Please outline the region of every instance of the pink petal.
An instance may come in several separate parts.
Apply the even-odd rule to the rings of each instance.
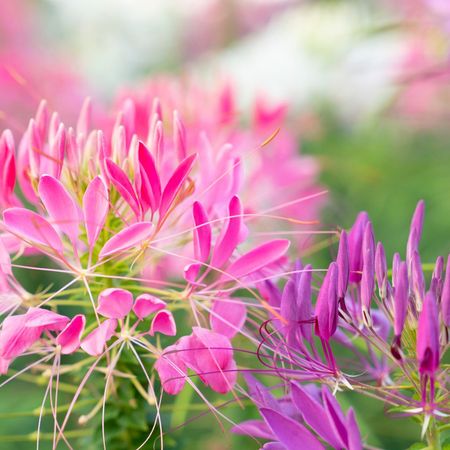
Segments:
[[[211,265],[218,268],[222,267],[228,260],[240,241],[240,235],[243,224],[242,215],[242,206],[238,197],[234,196],[231,200],[229,206],[229,217],[225,224],[227,224],[225,229],[216,242],[211,262]]]
[[[141,194],[145,195],[148,199],[149,204],[153,212],[158,210],[161,199],[161,184],[154,160],[151,154],[145,145],[141,142],[139,142],[138,155],[140,170],[142,179]]]
[[[76,127],[77,134],[82,136],[87,137],[89,132],[92,113],[92,107],[91,100],[88,96],[84,101],[81,108]]]
[[[193,154],[182,161],[176,169],[167,183],[164,189],[161,200],[160,209],[160,216],[164,217],[167,212],[170,208],[177,195],[181,189],[192,167],[197,155]]]
[[[11,265],[11,262],[9,254],[3,243],[3,241],[1,237],[0,238],[0,274],[11,276],[13,276]]]
[[[182,390],[185,384],[187,373],[186,365],[180,357],[177,346],[173,345],[166,348],[163,354],[159,357],[154,366],[161,380],[162,386],[165,392],[171,395],[176,395]]]
[[[58,331],[64,328],[69,321],[68,317],[58,314],[52,311],[40,308],[30,308],[25,315],[25,321],[24,325],[26,328],[43,327],[43,329]]]
[[[194,243],[195,257],[198,261],[202,262],[206,262],[208,260],[211,249],[211,226],[208,222],[208,218],[205,211],[203,207],[199,202],[195,202],[193,206],[193,214],[195,226],[194,233]]]
[[[15,158],[14,141],[12,133],[9,130],[5,130],[2,134],[0,138],[0,205],[2,201],[6,204],[10,202],[13,193],[16,180]]]
[[[133,308],[133,310],[137,317],[142,320],[152,314],[166,307],[166,303],[160,299],[156,297],[149,294],[142,294],[136,298]]]
[[[186,131],[177,111],[174,111],[173,117],[174,131],[174,144],[175,150],[179,159],[182,160],[186,158]]]
[[[1,331],[0,332],[0,357],[7,360],[10,360],[20,355],[31,347],[39,338],[42,332],[42,327],[26,328],[25,326],[26,320],[26,315],[8,316],[3,322]]]
[[[133,305],[133,296],[129,291],[117,288],[110,288],[101,292],[98,298],[99,305],[97,309],[97,312],[105,317],[112,319],[121,319],[127,316],[131,310]]]
[[[59,180],[49,175],[43,175],[40,180],[38,189],[40,197],[54,224],[69,237],[74,245],[77,241],[79,233],[79,213],[78,208],[73,199]]]
[[[109,208],[109,198],[107,189],[101,177],[97,176],[91,181],[86,190],[83,199],[83,210],[88,243],[89,247],[92,249],[96,242],[100,233],[103,228]]]
[[[3,213],[3,220],[9,231],[20,236],[33,244],[41,245],[45,247],[49,247],[59,254],[62,254],[63,250],[63,245],[60,238],[54,228],[42,217],[38,214],[25,208],[8,208]]]
[[[286,252],[289,247],[290,243],[288,240],[282,240],[280,239],[267,242],[250,251],[239,258],[228,267],[225,274],[221,277],[222,281],[226,281],[230,279],[237,279],[255,272],[280,259]]]
[[[37,244],[42,246],[49,247],[59,254],[63,254],[63,245],[59,236],[50,223],[38,214],[25,208],[11,208],[4,211],[3,216],[4,222],[9,231],[20,236],[33,244]]]
[[[157,332],[170,336],[176,335],[176,325],[175,321],[171,312],[166,310],[162,310],[157,313],[153,319],[149,333],[153,336]]]
[[[122,169],[110,159],[105,159],[106,166],[110,180],[119,193],[123,198],[130,206],[133,211],[137,217],[140,215],[140,204],[133,187],[128,177]]]
[[[103,353],[106,342],[111,338],[114,333],[117,326],[117,321],[114,319],[107,319],[102,323],[87,336],[81,343],[81,348],[87,353],[92,356],[97,356]]]
[[[233,387],[237,378],[237,372],[236,365],[233,359],[233,350],[229,339],[224,336],[213,331],[198,327],[193,327],[193,334],[179,341],[179,346],[184,350],[180,352],[180,357],[184,360],[185,364],[197,373],[202,381],[215,391],[221,393],[229,392]]]
[[[61,354],[70,354],[74,352],[79,348],[81,336],[84,330],[86,321],[84,315],[80,314],[75,316],[58,336],[56,340],[56,343],[61,346]]]
[[[237,300],[233,299],[232,302],[218,299],[214,301],[211,314],[210,315],[210,322],[212,330],[225,336],[231,339],[242,329],[246,319],[246,308],[244,304]]]
[[[59,178],[61,174],[62,167],[64,159],[64,155],[66,144],[66,131],[64,125],[60,123],[57,132],[54,138],[49,141],[48,152],[41,156],[41,162],[40,173],[46,173],[57,178]]]
[[[186,281],[194,285],[198,285],[200,284],[195,282],[199,274],[199,272],[201,268],[201,264],[197,263],[193,263],[188,265],[184,267],[184,277]]]
[[[100,252],[99,259],[101,259],[112,254],[124,251],[141,244],[152,235],[152,222],[138,222],[124,229],[108,240]]]

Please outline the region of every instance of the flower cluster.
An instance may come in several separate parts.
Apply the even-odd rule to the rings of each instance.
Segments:
[[[322,201],[320,192],[313,188],[316,171],[314,162],[297,155],[288,131],[276,132],[284,119],[284,105],[269,109],[259,101],[255,106],[256,121],[248,128],[238,124],[231,90],[227,84],[217,102],[194,89],[185,99],[198,105],[207,98],[211,109],[202,114],[183,108],[182,97],[178,98],[182,112],[171,111],[173,82],[162,86],[145,105],[128,97],[121,105],[113,121],[103,117],[100,130],[93,127],[91,101],[85,101],[75,128],[65,126],[56,112],[51,113],[44,101],[16,147],[12,132],[5,130],[0,139],[0,311],[4,316],[0,331],[0,372],[9,376],[2,385],[31,369],[49,377],[42,409],[48,396],[55,424],[54,447],[62,439],[68,444],[65,427],[88,381],[98,372],[107,374],[103,392],[92,410],[81,417],[84,424],[102,408],[102,435],[105,442],[105,407],[107,400],[117,395],[117,385],[131,381],[134,395],[140,395],[158,411],[155,421],[162,428],[160,410],[163,391],[176,395],[186,383],[204,397],[190,377],[194,375],[215,392],[225,393],[234,389],[237,378],[237,365],[231,339],[241,332],[257,347],[257,336],[246,328],[246,319],[257,320],[266,309],[278,314],[254,289],[259,280],[279,276],[290,242],[285,239],[260,240],[260,233],[248,232],[255,219],[258,227],[272,227],[274,220],[300,227],[314,223],[310,220]],[[38,271],[50,274],[61,287],[29,293],[16,278],[18,271]],[[62,376],[77,386],[63,419],[58,418],[57,391]],[[296,197],[283,197],[284,203],[274,204],[278,185],[290,190],[295,172]],[[264,178],[275,157],[280,163],[276,178]],[[262,204],[254,189],[271,191]],[[149,372],[154,369],[160,376],[161,390]],[[134,365],[149,386],[146,394]],[[182,114],[196,118],[182,122]],[[294,169],[306,165],[302,173]],[[244,208],[241,198],[249,198]],[[285,174],[284,165],[292,169]],[[165,118],[169,111],[174,119]],[[38,259],[38,265],[27,263]],[[78,369],[86,366],[84,375]]]
[[[440,256],[433,265],[424,265],[421,261],[419,251],[424,215],[424,203],[420,201],[411,222],[405,261],[398,252],[393,255],[392,271],[388,271],[384,247],[379,241],[376,245],[372,225],[366,213],[360,213],[349,233],[341,231],[336,261],[331,263],[321,284],[314,307],[312,301],[311,266],[302,267],[298,262],[293,274],[281,292],[269,281],[265,287],[270,304],[279,309],[282,320],[273,317],[261,326],[262,340],[259,353],[260,361],[275,375],[283,379],[302,381],[317,381],[333,386],[335,390],[350,389],[378,399],[390,406],[391,410],[402,415],[419,415],[422,423],[422,432],[432,443],[436,437],[437,423],[447,417],[450,412],[446,366],[441,361],[448,348],[448,337],[450,298],[450,260],[443,275],[444,259]],[[432,271],[428,287],[424,269]]]

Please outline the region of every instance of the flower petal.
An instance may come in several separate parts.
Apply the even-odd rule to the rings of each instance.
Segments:
[[[133,296],[129,291],[117,288],[110,288],[102,291],[99,295],[97,312],[105,317],[112,319],[121,319],[127,316],[131,310],[133,305]]]
[[[61,354],[70,354],[74,352],[79,348],[80,344],[81,336],[84,330],[86,321],[84,315],[80,314],[75,316],[58,336],[56,340],[56,343],[61,346]]]
[[[193,214],[195,226],[194,231],[194,245],[195,257],[198,261],[202,262],[206,262],[209,257],[211,249],[211,236],[212,238],[211,226],[208,222],[208,218],[204,209],[202,205],[198,202],[194,202],[193,209]]]
[[[261,407],[260,412],[280,442],[285,446],[287,450],[298,450],[302,448],[310,450],[325,450],[325,448],[304,426],[290,418],[283,415],[271,409]]]
[[[285,254],[290,244],[288,240],[281,240],[273,240],[259,246],[245,254],[232,263],[227,269],[225,274],[221,276],[222,281],[232,279],[238,279],[257,271],[278,260]]]
[[[218,299],[213,302],[212,309],[210,316],[210,322],[212,330],[225,336],[231,339],[241,330],[245,322],[247,313],[246,306],[239,300],[235,299],[231,302]]]
[[[226,227],[223,232],[219,237],[215,245],[211,261],[211,265],[218,268],[222,267],[228,260],[240,241],[241,230],[243,226],[242,209],[241,203],[238,197],[234,196],[230,201],[229,206],[229,217],[226,222]]]
[[[197,156],[195,153],[182,161],[176,169],[168,181],[166,185],[162,194],[160,206],[160,216],[164,217],[167,212],[170,208],[177,195],[181,189],[190,171]]]
[[[103,353],[106,342],[111,338],[114,333],[117,326],[117,321],[114,319],[108,319],[103,322],[88,335],[81,343],[81,348],[88,354],[92,356],[97,356]]]
[[[162,310],[157,312],[152,321],[151,326],[149,333],[153,336],[157,332],[170,336],[176,335],[176,325],[175,321],[171,312],[166,310]]]
[[[160,299],[152,295],[148,294],[142,294],[137,297],[133,306],[133,310],[137,317],[142,320],[152,314],[165,308],[166,307],[166,303]]]
[[[52,220],[52,224],[57,226],[60,230],[66,234],[75,246],[79,233],[79,211],[75,202],[61,182],[55,178],[49,175],[43,175],[40,180],[38,187],[39,195],[48,213]]]
[[[123,198],[129,205],[138,218],[140,214],[140,204],[136,194],[132,185],[128,177],[122,169],[110,159],[106,159],[105,162],[109,178],[111,182],[119,193]]]
[[[115,253],[122,252],[140,244],[151,236],[153,226],[151,222],[138,222],[122,230],[106,242],[99,254],[99,260]]]
[[[161,380],[162,385],[165,392],[171,395],[176,395],[182,390],[185,384],[187,376],[187,369],[185,363],[180,357],[177,346],[173,345],[166,348],[163,354],[159,357],[154,366]]]
[[[90,183],[87,188],[83,197],[83,211],[88,243],[90,250],[94,247],[100,233],[103,228],[109,208],[109,198],[107,189],[105,184],[100,176],[96,176]]]
[[[4,211],[3,216],[4,222],[8,230],[18,235],[34,244],[50,248],[58,254],[63,254],[63,244],[58,234],[49,222],[38,214],[30,210],[23,208],[11,208]]]

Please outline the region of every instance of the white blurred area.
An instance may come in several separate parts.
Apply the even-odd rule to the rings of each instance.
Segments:
[[[399,63],[407,45],[405,36],[397,32],[380,33],[376,30],[387,23],[381,8],[371,9],[363,2],[306,2],[278,0],[43,0],[46,6],[49,29],[77,62],[77,66],[99,92],[108,98],[124,83],[130,85],[156,73],[188,71],[209,79],[228,77],[235,82],[243,104],[248,104],[255,94],[263,91],[273,100],[287,100],[299,110],[311,108],[320,103],[330,104],[345,120],[353,121],[369,116],[384,106],[392,96]]]

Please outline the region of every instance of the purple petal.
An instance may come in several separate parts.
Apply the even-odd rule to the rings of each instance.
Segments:
[[[321,437],[332,446],[335,448],[342,448],[343,444],[339,435],[336,435],[334,428],[330,423],[330,419],[327,412],[321,404],[305,390],[300,385],[295,383],[291,383],[292,400],[300,413],[301,413],[305,422]]]
[[[299,450],[301,447],[309,450],[325,450],[325,448],[305,427],[288,417],[286,417],[271,409],[261,407],[260,412],[263,417],[281,443],[285,446],[287,450]]]
[[[444,282],[441,297],[441,309],[443,321],[446,327],[450,327],[450,254],[447,259],[447,262]]]
[[[338,268],[338,297],[344,299],[346,294],[349,280],[350,271],[349,260],[349,251],[347,234],[344,229],[341,233],[338,252],[337,258],[336,260]]]

